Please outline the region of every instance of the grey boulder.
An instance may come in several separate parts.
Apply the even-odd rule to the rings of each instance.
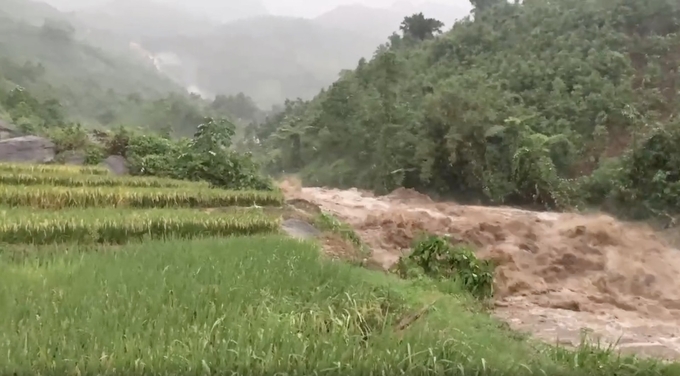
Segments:
[[[101,163],[106,167],[113,173],[117,175],[124,175],[130,173],[128,168],[126,159],[124,157],[117,155],[110,155]]]
[[[16,137],[3,140],[0,140],[0,162],[18,162],[43,163],[52,162],[55,157],[55,144],[50,140],[42,137],[34,136],[23,136],[21,137]]]

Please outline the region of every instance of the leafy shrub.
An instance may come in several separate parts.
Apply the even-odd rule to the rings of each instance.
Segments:
[[[480,298],[493,297],[493,266],[489,260],[479,260],[470,247],[459,245],[453,246],[443,237],[432,235],[417,241],[412,252],[409,256],[401,258],[397,266],[397,273],[404,278],[411,278],[421,273],[431,278],[438,279],[454,279],[460,282],[462,286],[474,296]]]
[[[44,133],[54,142],[57,155],[58,154],[67,151],[75,151],[79,150],[81,151],[87,149],[92,143],[86,130],[84,130],[80,124],[72,124],[64,126],[48,128]]]
[[[596,202],[602,200],[609,209],[633,218],[643,218],[652,215],[667,214],[676,214],[680,212],[680,153],[678,147],[680,143],[680,123],[673,123],[662,127],[654,128],[641,140],[618,159],[603,164],[588,178],[583,182],[583,189],[591,195],[591,201]]]
[[[223,119],[205,118],[192,138],[175,140],[157,135],[136,135],[121,128],[115,134],[110,136],[107,145],[109,151],[117,150],[127,158],[131,174],[143,176],[155,176],[194,181],[206,181],[215,187],[233,189],[273,190],[274,186],[271,181],[260,174],[259,167],[249,154],[240,154],[230,150],[231,139],[234,134],[234,125]]]

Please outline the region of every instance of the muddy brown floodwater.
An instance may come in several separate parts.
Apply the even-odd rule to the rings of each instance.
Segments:
[[[428,197],[411,190],[399,189],[386,196],[377,196],[356,189],[344,190],[301,187],[290,179],[280,185],[288,197],[306,200],[350,224],[371,248],[373,261],[388,269],[408,250],[414,237],[423,232],[449,236],[454,239],[476,245],[479,257],[494,260],[496,266],[496,316],[507,322],[515,329],[528,332],[543,340],[564,345],[578,345],[584,331],[606,343],[618,342],[620,351],[669,359],[680,359],[680,251],[669,246],[649,228],[618,221],[609,216],[535,212],[503,207],[464,206],[453,203],[434,202]]]

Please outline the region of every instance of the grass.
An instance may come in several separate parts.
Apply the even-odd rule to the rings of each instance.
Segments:
[[[57,211],[50,211],[0,208],[0,242],[8,244],[98,243],[124,244],[128,242],[171,237],[186,239],[213,236],[247,235],[279,232],[279,219],[257,210],[240,209],[224,213],[210,213],[187,209],[152,209],[142,210],[120,209],[76,209]]]
[[[106,167],[100,166],[87,166],[65,165],[32,164],[24,163],[0,163],[0,174],[32,174],[53,173],[73,175],[109,175],[110,171]]]
[[[254,205],[269,206],[280,206],[283,202],[283,197],[279,193],[260,191],[234,191],[215,189],[139,188],[117,187],[84,187],[74,188],[42,185],[17,186],[13,185],[0,185],[0,205],[12,207],[29,207],[41,209],[54,209],[100,207],[166,208],[177,208],[181,207],[202,208],[229,206],[249,206]]]
[[[275,236],[259,236],[247,238],[211,239],[188,241],[155,241],[106,252],[108,248],[72,247],[12,262],[4,258],[0,278],[0,317],[0,362],[5,373],[78,374],[125,374],[170,375],[240,374],[339,375],[356,374],[469,375],[633,375],[643,363],[617,361],[606,354],[583,351],[577,361],[571,353],[550,351],[513,337],[489,317],[474,310],[474,304],[461,297],[436,293],[427,287],[335,262],[321,260],[315,245]],[[421,318],[402,329],[403,322],[435,301],[434,305]],[[657,374],[671,375],[670,370],[658,368]]]
[[[322,212],[314,217],[313,224],[322,231],[328,231],[335,234],[348,241],[355,247],[359,255],[363,257],[370,257],[371,252],[367,245],[363,243],[363,242],[351,226],[341,221],[330,213]]]
[[[129,187],[152,188],[191,188],[202,189],[209,188],[208,183],[200,182],[183,181],[165,178],[149,177],[137,177],[102,175],[88,175],[65,173],[43,172],[45,173],[24,173],[0,174],[0,185],[43,185],[73,187]]]

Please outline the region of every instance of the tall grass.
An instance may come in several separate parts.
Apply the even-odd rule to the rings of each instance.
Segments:
[[[100,208],[72,209],[55,211],[39,210],[28,210],[24,208],[0,208],[0,243],[15,244],[89,243],[123,244],[128,242],[171,237],[186,239],[215,236],[247,235],[278,232],[279,228],[278,218],[255,209],[237,208],[228,212],[218,212],[210,213],[189,209],[122,209]]]
[[[90,252],[90,248],[63,248],[44,257],[31,256],[12,263],[1,257],[0,286],[0,366],[6,374],[92,374],[201,375],[214,374],[247,375],[386,375],[390,374],[431,375],[634,375],[635,367],[600,368],[594,363],[585,368],[531,348],[529,344],[510,337],[486,316],[469,311],[458,298],[428,291],[406,282],[334,262],[321,261],[316,246],[276,236],[261,237],[158,242],[129,246],[110,252]],[[409,326],[402,323],[435,299],[435,305]]]
[[[0,163],[0,174],[27,174],[54,173],[76,175],[109,175],[110,171],[106,167],[100,166],[85,166],[67,165],[45,164],[19,163]]]
[[[176,180],[167,178],[151,177],[118,176],[108,175],[94,175],[67,173],[61,172],[57,173],[53,172],[37,173],[18,173],[4,174],[0,173],[0,185],[21,185],[25,186],[34,185],[44,185],[74,187],[130,187],[153,188],[189,188],[202,189],[209,188],[209,184],[205,182],[199,182]]]
[[[173,207],[204,207],[245,206],[257,205],[264,206],[280,206],[283,202],[283,196],[276,192],[256,191],[233,191],[216,189],[166,188],[95,187],[84,187],[72,188],[57,186],[30,185],[28,186],[0,185],[0,205],[15,207],[30,207],[40,209],[54,209],[100,207],[166,208]]]

